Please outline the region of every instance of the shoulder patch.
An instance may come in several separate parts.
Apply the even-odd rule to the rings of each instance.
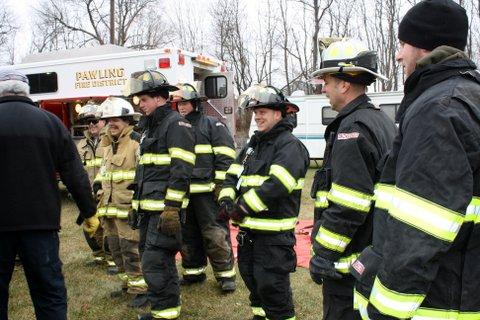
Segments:
[[[337,138],[337,140],[342,140],[357,139],[359,136],[359,132],[352,132],[348,133],[338,133]]]
[[[179,120],[178,125],[190,128],[192,128],[192,125],[190,123],[182,121],[180,121]]]
[[[225,127],[225,125],[221,122],[216,122],[216,124],[215,124],[217,127],[221,126]]]

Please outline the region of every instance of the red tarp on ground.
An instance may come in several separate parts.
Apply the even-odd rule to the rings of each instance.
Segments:
[[[297,242],[295,248],[297,256],[297,266],[308,268],[309,264],[310,256],[310,250],[311,246],[310,237],[313,225],[313,220],[299,220],[295,230],[295,234]],[[238,228],[231,226],[230,229],[231,231],[232,245],[234,249],[235,257],[237,256],[237,245],[236,236],[238,232]],[[178,254],[176,259],[180,259],[180,255]]]

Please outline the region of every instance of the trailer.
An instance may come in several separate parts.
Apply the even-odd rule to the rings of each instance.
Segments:
[[[323,159],[326,143],[324,135],[326,128],[333,120],[336,116],[337,112],[333,110],[330,105],[329,100],[325,95],[300,95],[292,95],[287,99],[298,106],[300,110],[296,115],[297,126],[294,128],[293,133],[307,148],[309,152],[311,160],[318,160]],[[373,104],[379,107],[394,121],[398,108],[403,97],[403,92],[380,92],[368,94]],[[250,137],[258,128],[252,116],[249,134]]]
[[[189,83],[194,85],[200,93],[208,98],[204,105],[204,112],[224,122],[232,133],[235,132],[235,120],[234,95],[231,72],[227,71],[224,62],[209,56],[174,48],[167,48],[139,51],[113,45],[105,45],[96,47],[76,49],[30,55],[24,58],[21,63],[13,66],[26,74],[30,83],[30,96],[40,107],[57,115],[71,132],[74,138],[81,137],[85,128],[77,122],[78,114],[82,107],[89,101],[100,103],[108,96],[123,96],[122,91],[126,82],[133,72],[144,70],[156,70],[164,74],[171,84],[182,83]]]

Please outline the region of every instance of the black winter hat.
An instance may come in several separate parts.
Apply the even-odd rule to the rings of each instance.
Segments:
[[[445,45],[457,48],[464,51],[466,45],[468,32],[468,19],[465,9],[451,0],[424,0],[412,7],[403,18],[399,26],[399,32],[398,37],[400,40],[413,46],[431,51],[438,46]]]

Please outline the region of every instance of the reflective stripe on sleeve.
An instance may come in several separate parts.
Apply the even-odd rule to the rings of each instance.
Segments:
[[[480,198],[478,197],[473,197],[472,200],[468,206],[466,212],[465,219],[464,217],[465,222],[467,222],[480,223]]]
[[[151,310],[151,314],[154,319],[175,319],[179,317],[180,315],[181,310],[181,306],[177,306],[179,307],[170,308],[162,310]]]
[[[338,261],[334,262],[334,266],[337,271],[341,273],[348,274],[349,272],[349,268],[352,263],[357,260],[357,259],[360,255],[359,253],[355,253],[348,256],[340,258]]]
[[[316,195],[315,204],[315,208],[327,208],[328,206],[328,201],[327,199],[328,191],[317,191]]]
[[[351,240],[350,238],[343,235],[338,234],[327,229],[323,226],[321,226],[315,238],[315,241],[324,247],[330,250],[342,253],[350,242]]]
[[[134,170],[126,171],[122,170],[119,170],[115,171],[107,171],[102,174],[99,173],[95,179],[95,181],[117,181],[130,180],[134,180],[135,175],[135,171]]]
[[[215,185],[212,181],[212,183],[198,184],[190,184],[189,189],[190,187],[190,193],[202,193],[211,192],[215,189]]]
[[[218,198],[221,199],[226,197],[231,199],[234,200],[236,199],[236,192],[234,188],[228,187],[229,188],[224,188],[220,191],[219,196]]]
[[[148,153],[141,155],[140,159],[139,164],[144,165],[150,164],[159,165],[169,165],[171,162],[171,158],[169,154],[159,154]]]
[[[213,151],[215,155],[224,155],[234,159],[236,158],[236,151],[233,149],[229,147],[225,146],[216,146],[218,147],[213,147]]]
[[[389,210],[394,197],[395,187],[394,185],[391,185],[379,183],[377,184],[376,184],[374,193],[375,207],[385,210]]]
[[[102,207],[98,208],[96,213],[97,217],[101,217],[116,218],[123,219],[128,218],[128,214],[129,210],[120,209],[115,207]]]
[[[460,312],[457,310],[446,310],[420,307],[415,313],[411,320],[453,320],[451,319],[460,320],[476,320],[480,319],[480,312]]]
[[[89,168],[92,167],[100,167],[102,163],[102,158],[98,157],[94,158],[96,159],[86,160],[85,163],[85,167]]]
[[[354,309],[359,311],[362,320],[370,320],[367,310],[368,304],[368,299],[361,294],[355,289],[354,288],[354,292],[353,301]]]
[[[290,173],[287,169],[280,165],[275,164],[271,164],[269,174],[275,176],[276,178],[280,180],[280,181],[290,194],[293,191],[297,184],[296,180]]]
[[[227,174],[233,175],[239,177],[243,170],[243,166],[239,164],[233,163],[232,163],[227,171]]]
[[[401,189],[397,187],[395,191],[392,203],[389,212],[392,217],[435,237],[441,240],[452,242],[455,238],[463,223],[463,217],[458,213],[427,200]]]
[[[195,165],[195,161],[196,157],[194,153],[187,151],[181,148],[170,148],[169,151],[171,158],[176,158],[184,161],[193,165]]]
[[[268,208],[258,196],[255,190],[253,189],[249,189],[243,196],[245,202],[254,212],[258,212],[263,211],[268,209]]]
[[[163,211],[165,207],[165,205],[164,200],[142,199],[144,200],[132,200],[132,208],[136,210],[141,209],[147,211]],[[185,209],[188,206],[189,200],[188,198],[183,198],[181,208]]]
[[[426,295],[422,294],[409,294],[397,292],[388,288],[382,284],[378,277],[376,277],[374,283],[370,297],[370,302],[382,313],[386,315],[402,319],[411,318],[419,307]]]
[[[251,175],[244,175],[246,176],[241,176],[241,186],[244,187],[257,187],[261,186],[264,182],[265,181],[269,179],[269,176]]]
[[[215,173],[215,178],[213,179],[218,180],[225,180],[227,171],[216,170]]]
[[[365,193],[360,192],[350,188],[345,187],[335,183],[333,183],[328,195],[327,198],[331,201],[343,206],[347,207],[363,212],[369,212],[372,202],[373,196]]]
[[[283,231],[294,230],[297,222],[297,218],[275,219],[269,219],[255,218],[247,216],[242,222],[234,221],[233,223],[246,228],[254,230],[273,231],[279,231],[277,232]]]
[[[181,202],[185,196],[186,192],[181,191],[169,188],[167,188],[167,190],[165,198],[166,200],[170,200],[174,201]]]
[[[205,145],[195,145],[194,152],[195,150],[195,154],[209,154],[213,152],[212,150],[212,146],[208,144],[203,144]]]
[[[305,179],[303,178],[299,178],[301,179],[298,179],[297,183],[294,189],[295,190],[302,190],[304,186],[305,182]]]

